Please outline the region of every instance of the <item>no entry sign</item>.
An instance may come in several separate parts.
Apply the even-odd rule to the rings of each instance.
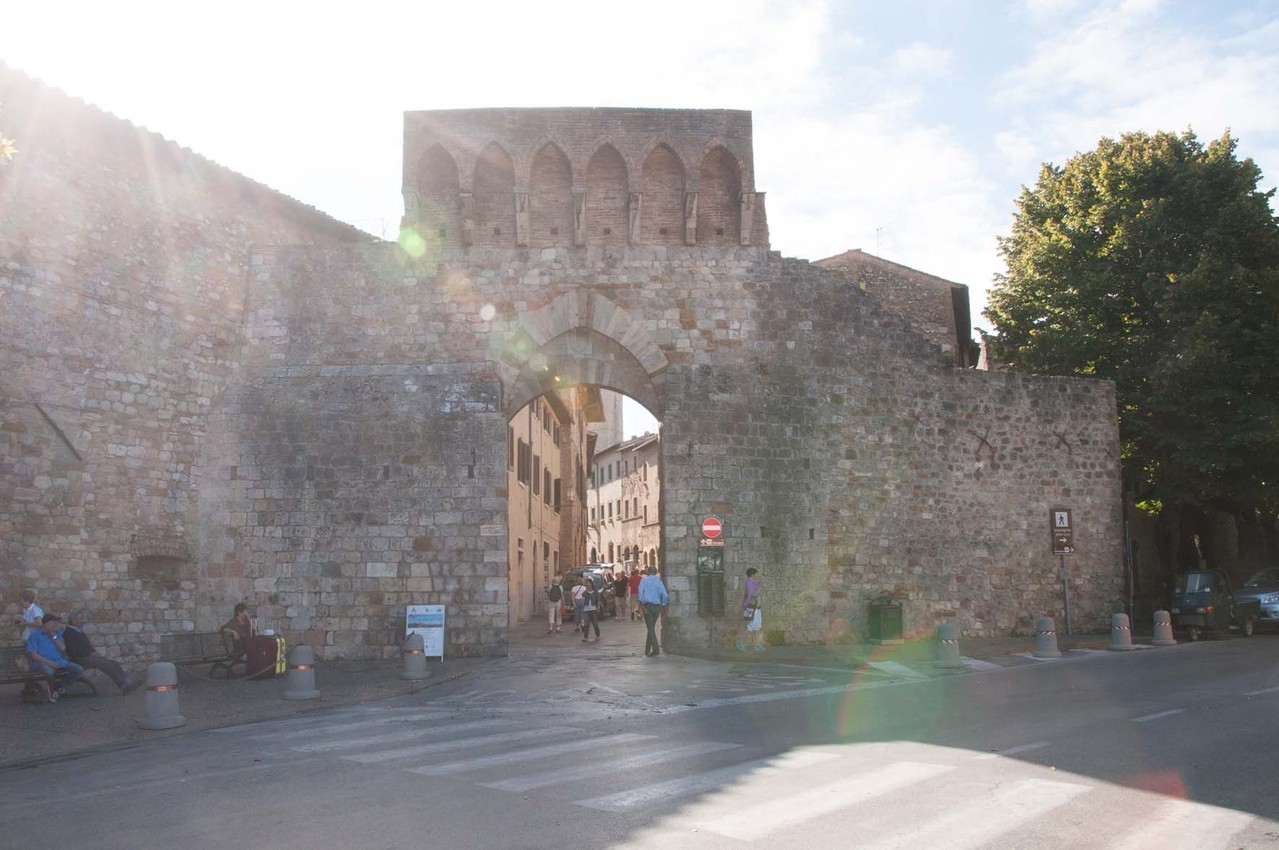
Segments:
[[[702,535],[707,538],[714,539],[719,537],[722,532],[722,524],[720,520],[713,517],[704,519],[701,528]]]

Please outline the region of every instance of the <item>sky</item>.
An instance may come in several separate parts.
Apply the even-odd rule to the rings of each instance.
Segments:
[[[1279,3],[1274,0],[894,0],[651,0],[630,4],[554,0],[486,3],[384,2],[333,5],[276,0],[203,4],[70,2],[7,4],[0,13],[0,60],[377,236],[396,238],[401,212],[402,112],[440,108],[586,106],[749,109],[754,121],[756,190],[765,191],[772,247],[787,256],[818,259],[855,248],[971,287],[974,321],[984,328],[985,289],[1003,269],[996,239],[1010,228],[1016,198],[1045,162],[1056,164],[1127,131],[1192,130],[1205,142],[1229,131],[1263,172],[1263,190],[1279,180]],[[653,429],[652,418],[630,417],[627,435]]]

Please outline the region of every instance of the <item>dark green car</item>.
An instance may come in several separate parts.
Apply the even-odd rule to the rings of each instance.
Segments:
[[[1195,641],[1206,634],[1236,630],[1244,637],[1253,635],[1260,612],[1260,604],[1255,598],[1237,597],[1228,577],[1222,570],[1188,572],[1177,577],[1170,612],[1174,629],[1183,633],[1188,640]]]

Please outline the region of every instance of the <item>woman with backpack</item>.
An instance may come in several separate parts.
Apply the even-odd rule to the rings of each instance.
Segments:
[[[548,628],[547,633],[560,632],[562,623],[562,604],[563,595],[560,583],[561,579],[559,575],[555,575],[554,579],[545,589],[545,594],[548,604]]]
[[[599,641],[600,633],[598,614],[599,600],[599,592],[591,579],[587,577],[582,586],[583,590],[580,599],[582,614],[582,641],[587,643],[592,625],[595,631],[595,641]]]

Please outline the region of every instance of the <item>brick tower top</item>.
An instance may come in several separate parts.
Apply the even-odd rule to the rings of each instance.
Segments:
[[[762,196],[754,187],[751,114],[747,111],[602,108],[501,109],[406,111],[404,157],[405,225],[440,247],[537,247],[646,244],[731,246],[768,244]]]

